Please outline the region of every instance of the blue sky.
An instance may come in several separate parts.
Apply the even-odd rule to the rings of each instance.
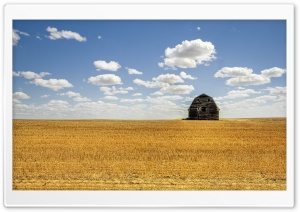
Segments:
[[[13,117],[19,119],[23,118],[36,119],[167,119],[184,118],[188,116],[188,107],[196,96],[205,93],[213,97],[220,109],[220,118],[271,117],[286,117],[286,22],[278,20],[274,21],[248,20],[234,21],[224,20],[220,21],[204,20],[163,20],[78,21],[23,20],[13,22]]]

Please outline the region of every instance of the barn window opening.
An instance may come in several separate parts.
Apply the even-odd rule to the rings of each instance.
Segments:
[[[206,107],[202,107],[201,110],[202,112],[206,112]]]
[[[207,100],[210,101],[210,99]]]

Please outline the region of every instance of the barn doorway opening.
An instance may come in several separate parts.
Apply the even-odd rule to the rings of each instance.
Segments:
[[[202,107],[201,110],[201,112],[206,112],[206,107]]]

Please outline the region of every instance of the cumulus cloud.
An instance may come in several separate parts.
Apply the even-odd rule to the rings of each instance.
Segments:
[[[28,71],[24,71],[22,72],[13,72],[13,76],[18,77],[23,77],[27,79],[39,79],[45,76],[50,75],[50,73],[46,72],[41,72],[38,74],[34,72]]]
[[[112,71],[116,71],[121,68],[121,66],[118,62],[112,61],[108,62],[101,60],[97,60],[99,61],[94,61],[94,63],[93,63],[97,70],[103,70]]]
[[[140,98],[136,99],[121,99],[120,102],[131,103],[140,103],[144,101],[144,99],[138,99]]]
[[[73,91],[69,91],[65,93],[61,93],[58,95],[64,96],[68,96],[69,98],[73,98],[74,101],[79,102],[84,102],[91,101],[90,99],[86,97],[82,97],[80,93],[72,92]]]
[[[283,69],[277,67],[273,67],[273,68],[263,70],[262,72],[261,70],[261,75],[269,78],[274,77],[281,77],[286,71],[287,70]]]
[[[18,99],[16,100],[24,99],[28,99],[31,97],[26,94],[22,92],[16,92],[14,93],[13,94],[13,99]]]
[[[195,68],[200,64],[211,61],[215,59],[215,53],[216,53],[214,45],[210,42],[203,41],[200,39],[195,39],[197,40],[192,40],[190,41],[186,40],[172,48],[168,47],[165,51],[165,58],[163,63],[159,63],[160,68],[165,66],[173,68],[173,69],[177,67],[182,68]]]
[[[154,81],[164,83],[172,84],[184,82],[181,78],[180,76],[173,74],[161,74],[163,75],[159,75],[157,78],[153,78]]]
[[[110,87],[104,86],[102,87],[100,87],[100,89],[103,93],[105,95],[123,94],[129,93],[127,92],[135,89],[132,88],[134,87],[121,88],[123,87],[117,88],[114,86]]]
[[[269,83],[271,82],[270,78],[260,75],[255,74],[251,74],[247,76],[242,76],[236,77],[229,79],[226,81],[226,85],[233,86],[243,86],[256,85],[260,85],[264,84]]]
[[[126,67],[127,71],[128,69],[128,74],[132,75],[133,74],[140,75],[144,74],[143,73],[135,69],[129,68]]]
[[[142,93],[135,93],[133,94],[131,95],[133,96],[142,96]]]
[[[275,96],[264,95],[262,96],[261,96],[250,99],[245,100],[244,103],[248,103],[250,104],[257,103],[255,104],[260,103],[265,103],[267,102],[276,100],[278,98]]]
[[[253,90],[254,89],[245,89],[243,90],[232,90],[228,92],[226,96],[222,97],[216,97],[215,100],[234,99],[239,98],[245,98],[250,96],[251,95],[261,93],[261,92]]]
[[[64,79],[51,79],[47,80],[38,78],[35,78],[34,80],[29,83],[34,84],[37,86],[45,87],[55,91],[66,88],[73,87],[73,85],[66,80]]]
[[[132,81],[134,82],[134,83],[138,85],[142,85],[148,88],[160,88],[166,86],[170,85],[169,84],[156,81],[155,82],[151,81],[145,81],[140,79],[136,79]]]
[[[13,45],[13,46],[17,46],[18,43],[21,38],[20,37],[15,31],[14,29],[13,31],[12,37]]]
[[[39,36],[36,36],[37,39],[41,40],[43,39]]]
[[[283,95],[264,95],[260,96],[252,97],[248,97],[245,99],[240,100],[242,101],[237,101],[219,102],[218,104],[222,109],[224,118],[225,117],[254,117],[268,117],[278,117],[285,116],[286,112],[286,102],[285,98],[281,98],[285,96]],[[255,108],[255,112],[253,115],[253,108]]]
[[[24,32],[14,29],[13,28],[12,36],[13,46],[17,46],[20,39],[21,39],[20,35],[29,36],[30,36],[28,33]]]
[[[180,77],[184,79],[189,79],[194,80],[198,78],[194,77],[191,77],[193,76],[189,75],[182,71],[180,74]]]
[[[181,102],[192,102],[194,99],[195,98],[189,97],[185,97],[183,101]]]
[[[83,102],[92,101],[86,97],[82,97],[78,96],[80,97],[75,97],[73,100],[77,102]]]
[[[105,85],[111,85],[122,84],[121,78],[120,77],[113,74],[103,74],[105,75],[100,75],[93,77],[88,78],[88,82],[93,84],[96,85],[100,86]]]
[[[158,91],[155,92],[150,94],[150,95],[159,96],[164,95],[162,92]]]
[[[56,107],[64,107],[70,104],[66,101],[60,100],[50,100],[47,104],[47,106]]]
[[[106,96],[102,99],[111,100],[115,100],[113,101],[118,100],[118,97],[114,96],[113,96]]]
[[[219,77],[223,78],[226,77],[234,77],[247,76],[251,74],[252,74],[253,70],[245,67],[225,67],[221,69],[216,73],[215,73],[214,77],[218,78]]]
[[[161,69],[162,68],[164,67],[164,63],[163,62],[159,62],[158,65]]]
[[[65,30],[58,31],[57,28],[51,27],[47,27],[47,29],[46,29],[50,34],[49,36],[45,36],[52,40],[63,39],[74,39],[80,42],[84,42],[87,41],[86,37],[82,37],[79,33]]]
[[[190,94],[194,89],[195,88],[191,85],[173,85],[165,87],[164,87],[159,90],[159,91],[163,93],[180,94]]]
[[[46,98],[50,96],[51,95],[42,95],[41,98]]]
[[[158,96],[157,99],[170,100],[170,101],[175,100],[181,100],[184,98],[181,96],[177,95],[174,95],[170,96]]]
[[[71,98],[72,97],[80,97],[81,96],[80,93],[76,93],[71,91],[69,91],[65,93],[60,93],[61,96],[65,96],[65,95]]]
[[[275,95],[286,94],[286,87],[282,87],[276,86],[278,87],[268,87],[265,89],[263,90],[268,90],[270,93],[271,94]]]
[[[225,67],[220,70],[214,75],[216,78],[221,77],[221,78],[228,77],[233,77],[226,81],[226,85],[233,86],[241,86],[260,85],[272,82],[271,81],[270,78],[273,77],[281,77],[284,72],[285,74],[285,69],[278,68],[276,67],[269,69],[263,70],[260,75],[258,74],[254,74],[252,69],[247,68],[243,67],[231,67],[233,68],[227,67]]]
[[[199,26],[196,28],[198,32],[199,30],[200,32],[201,28]]]

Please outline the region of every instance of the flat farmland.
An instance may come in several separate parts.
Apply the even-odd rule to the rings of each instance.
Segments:
[[[13,120],[13,190],[20,190],[286,190],[286,118],[267,118],[265,119],[222,119],[218,121],[162,120],[129,121],[105,120]]]

